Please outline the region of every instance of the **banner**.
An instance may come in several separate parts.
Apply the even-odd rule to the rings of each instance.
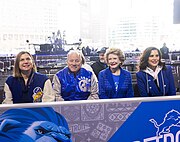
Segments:
[[[64,102],[44,103],[0,105],[0,142],[72,142],[180,142],[180,96],[174,96],[172,97],[164,97],[120,99],[102,100],[78,101]]]
[[[110,139],[109,142],[180,142],[180,100],[171,100],[167,101],[158,101],[146,102],[142,102],[139,106],[133,113],[126,121],[117,131]]]

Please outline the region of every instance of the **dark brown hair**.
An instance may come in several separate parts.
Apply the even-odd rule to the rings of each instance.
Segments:
[[[165,68],[165,63],[161,61],[162,57],[162,55],[160,51],[160,50],[155,47],[149,47],[145,49],[142,54],[140,58],[139,69],[139,70],[143,70],[147,68],[145,67],[148,67],[148,60],[152,50],[157,50],[159,55],[159,64],[157,64],[163,67],[164,70]]]

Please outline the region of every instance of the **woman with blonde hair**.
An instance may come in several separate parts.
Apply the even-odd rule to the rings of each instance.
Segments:
[[[120,49],[116,48],[111,48],[107,50],[105,54],[105,57],[108,67],[100,72],[98,77],[99,81],[98,83],[99,87],[99,97],[100,99],[117,98],[122,98],[133,97],[134,95],[132,84],[132,80],[130,72],[122,68],[122,64],[124,63],[125,58],[123,53]]]
[[[38,73],[37,72],[35,63],[32,56],[29,52],[25,51],[21,51],[21,52],[17,54],[15,61],[13,72],[13,75],[8,77],[5,83],[4,90],[5,94],[5,98],[3,102],[4,103],[24,103],[43,102],[48,102],[56,100],[54,95],[53,97],[52,86],[50,79],[45,75]]]

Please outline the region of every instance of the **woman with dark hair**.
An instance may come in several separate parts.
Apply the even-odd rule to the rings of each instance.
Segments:
[[[5,83],[4,90],[5,94],[5,98],[3,102],[4,103],[23,103],[42,102],[50,102],[55,100],[55,96],[53,96],[52,87],[51,81],[49,80],[47,76],[36,72],[36,66],[32,56],[29,52],[23,51],[19,53],[18,53],[16,57],[13,71],[13,75],[8,77]]]
[[[99,98],[102,99],[118,98],[122,98],[133,97],[134,95],[132,84],[132,80],[130,72],[127,71],[121,68],[122,65],[125,59],[125,58],[122,51],[120,49],[116,48],[111,48],[106,51],[105,56],[106,61],[109,67],[101,71],[98,76],[99,82],[98,81],[99,89]]]
[[[176,95],[176,91],[171,66],[166,66],[164,65],[166,64],[161,61],[162,57],[160,50],[155,47],[149,47],[145,49],[140,59],[139,70],[140,71],[136,73],[137,81],[137,83],[140,95],[144,97],[159,96],[167,96]]]

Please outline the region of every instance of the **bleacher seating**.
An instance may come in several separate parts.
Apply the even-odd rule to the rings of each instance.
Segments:
[[[49,77],[51,81],[55,73],[59,71],[61,69],[66,66],[66,61],[67,57],[62,55],[39,55],[35,56],[34,54],[34,59],[37,66],[38,72],[45,74]],[[8,76],[8,75],[12,75],[12,69],[14,66],[14,56],[12,57],[0,57],[0,104],[3,94],[3,89],[5,81]],[[139,97],[139,95],[136,78],[137,67],[137,62],[135,63],[130,62],[126,61],[122,67],[130,71],[132,76],[132,82],[134,90],[134,93],[136,97]],[[177,94],[180,94],[180,61],[170,61],[172,62],[167,62],[167,64],[171,65],[173,70],[174,80],[175,78],[175,84],[177,92]],[[92,64],[95,60],[92,59],[98,59],[87,56],[86,59],[88,64]]]

